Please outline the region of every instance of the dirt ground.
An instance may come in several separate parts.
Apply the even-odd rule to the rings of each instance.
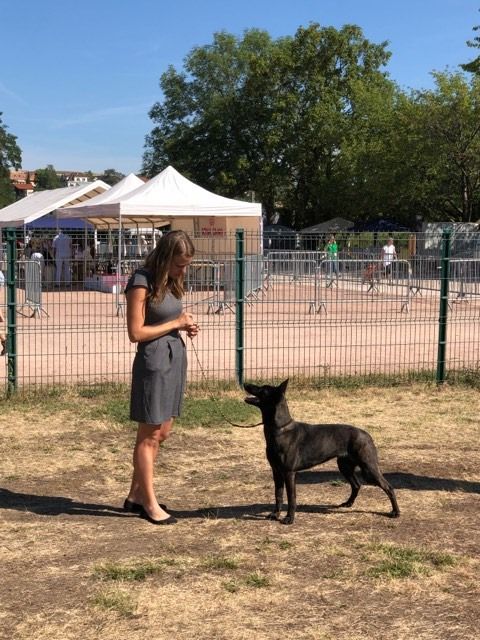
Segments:
[[[5,402],[0,417],[0,546],[3,566],[0,587],[0,637],[10,640],[219,638],[232,640],[289,638],[316,640],[478,640],[480,450],[478,445],[480,394],[467,388],[409,387],[311,392],[291,388],[289,395],[292,415],[310,422],[348,421],[369,430],[377,443],[382,469],[396,491],[402,517],[389,519],[390,502],[379,488],[363,487],[353,508],[334,509],[349,493],[333,462],[299,474],[297,490],[299,507],[295,524],[289,527],[266,519],[272,504],[273,487],[261,429],[240,430],[220,424],[209,427],[179,424],[160,452],[156,480],[159,495],[179,521],[175,526],[156,527],[120,509],[129,485],[131,451],[135,432],[132,425],[101,409],[108,400],[115,409],[115,397],[85,397],[80,393],[23,403]]]

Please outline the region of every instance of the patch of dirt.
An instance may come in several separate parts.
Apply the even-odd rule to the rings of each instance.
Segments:
[[[480,489],[477,415],[480,407],[478,392],[452,390],[434,398],[432,390],[415,389],[363,392],[302,394],[291,401],[293,415],[307,420],[321,410],[324,422],[348,421],[371,430],[379,449],[382,469],[396,491],[402,514],[398,520],[387,517],[391,505],[381,489],[364,485],[353,508],[333,509],[350,494],[333,461],[297,475],[298,510],[295,525],[287,526],[265,519],[273,503],[273,482],[265,456],[262,430],[177,429],[160,452],[156,481],[159,497],[180,521],[173,527],[156,527],[120,509],[129,484],[134,430],[107,422],[89,421],[78,415],[78,406],[59,410],[5,412],[0,418],[1,487],[0,492],[2,579],[0,586],[0,637],[10,640],[38,640],[178,638],[269,639],[284,637],[318,640],[353,640],[368,638],[387,640],[472,640],[478,637],[478,516]],[[389,549],[422,552],[435,559],[407,566],[406,576],[394,577],[385,572]],[[98,578],[99,566],[137,567],[148,562],[157,568],[141,580]],[[395,421],[386,420],[384,415],[396,415]]]

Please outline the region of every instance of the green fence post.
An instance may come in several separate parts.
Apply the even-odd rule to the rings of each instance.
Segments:
[[[16,262],[17,258],[16,241],[16,228],[7,228],[6,232],[7,248],[7,277],[6,281],[7,291],[7,382],[7,396],[13,395],[17,388],[17,356],[16,313]]]
[[[235,363],[236,367],[236,375],[239,385],[243,385],[244,377],[244,271],[244,229],[236,229],[236,268],[235,272],[236,276],[236,319],[235,323],[236,329],[235,336],[236,359]]]
[[[437,384],[441,384],[445,383],[446,365],[447,326],[448,314],[448,298],[449,288],[450,246],[451,234],[450,230],[444,230],[442,236],[442,248],[440,278],[440,294],[439,317],[438,351],[436,380]]]

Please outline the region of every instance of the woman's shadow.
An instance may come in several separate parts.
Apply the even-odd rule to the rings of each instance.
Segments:
[[[84,515],[110,517],[120,517],[123,515],[128,516],[121,507],[116,507],[104,504],[92,503],[77,501],[71,498],[60,496],[46,496],[15,492],[0,487],[0,509],[10,509],[31,512],[39,515],[56,516],[63,514],[72,515]]]

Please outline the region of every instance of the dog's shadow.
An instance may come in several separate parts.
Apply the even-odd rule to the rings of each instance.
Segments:
[[[125,513],[121,507],[98,503],[85,502],[62,496],[46,496],[16,492],[0,487],[0,509],[9,509],[46,516],[57,516],[62,515],[132,518],[132,514]],[[384,473],[385,478],[394,488],[421,491],[440,491],[472,493],[480,494],[480,482],[425,476],[402,472]],[[273,504],[269,503],[213,506],[191,510],[181,510],[169,509],[169,513],[180,518],[264,520],[267,513],[271,512]],[[345,482],[339,472],[326,470],[303,471],[297,474],[297,484],[322,484]],[[312,513],[328,513],[333,511],[339,514],[357,512],[353,509],[337,510],[334,505],[305,504],[299,503],[296,511]],[[384,512],[377,515],[386,515]]]
[[[440,491],[474,493],[480,493],[480,482],[434,477],[402,472],[393,472],[383,474],[386,480],[391,484],[394,489],[405,489],[419,491]],[[343,477],[339,472],[326,470],[314,470],[312,471],[304,471],[297,474],[297,484],[313,484],[346,482]],[[358,479],[362,482],[361,474],[357,474]]]

